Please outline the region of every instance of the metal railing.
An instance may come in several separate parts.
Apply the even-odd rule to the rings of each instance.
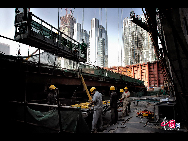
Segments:
[[[30,12],[28,12],[26,17],[25,15],[24,17],[25,13],[16,13],[15,20],[15,40],[28,44],[32,44],[30,45],[33,46],[37,45],[38,40],[37,42],[36,40],[36,44],[32,42],[28,42],[28,39],[30,39],[30,37],[37,39],[45,44],[49,44],[53,50],[55,49],[57,52],[57,54],[62,54],[62,52],[66,54],[66,57],[71,58],[74,56],[79,60],[81,59],[81,60],[85,62],[87,57],[87,46],[84,42],[80,43],[75,40],[64,33],[60,31],[60,30],[49,24],[35,15]],[[36,46],[39,47],[40,49],[40,46]],[[46,50],[49,51],[49,49]]]
[[[79,69],[81,69],[82,73],[93,74],[91,75],[99,76],[105,78],[112,78],[116,80],[121,80],[129,82],[136,83],[144,85],[144,81],[143,81],[136,79],[130,77],[122,74],[116,73],[115,72],[104,69],[97,66],[83,64],[79,63]]]
[[[80,63],[76,66],[78,66],[78,68],[68,69],[66,68],[62,68],[59,66],[52,65],[39,63],[38,62],[28,61],[24,60],[23,58],[27,56],[18,56],[20,57],[9,55],[4,55],[0,54],[0,57],[5,59],[1,59],[3,60],[6,60],[10,62],[20,61],[19,62],[24,65],[35,66],[41,69],[44,68],[48,68],[54,70],[64,71],[74,73],[78,72],[78,69],[85,75],[90,75],[95,77],[99,77],[109,79],[113,79],[119,81],[123,81],[135,83],[139,84],[144,85],[144,81],[143,81],[136,79],[132,78],[128,76],[111,71],[106,69],[100,68],[100,67],[88,64]],[[38,69],[34,70],[37,71],[37,70]],[[18,59],[19,57],[19,61]]]
[[[74,39],[70,37],[53,26],[49,24],[35,15],[31,13],[31,30],[47,38],[47,40],[49,39],[55,41],[53,42],[58,44],[58,46],[65,46],[71,50],[71,52],[76,51],[74,52],[78,52],[80,57],[86,58],[87,50],[87,45],[84,43],[80,43]]]

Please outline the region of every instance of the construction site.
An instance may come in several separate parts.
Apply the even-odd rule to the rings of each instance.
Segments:
[[[96,117],[95,112],[95,89],[102,95],[102,110],[101,114],[102,124],[102,130],[98,130],[94,133],[171,133],[188,132],[188,81],[188,60],[187,56],[188,52],[188,8],[145,8],[144,19],[140,18],[133,12],[130,13],[130,17],[124,20],[123,37],[124,50],[127,55],[124,59],[125,66],[101,67],[87,63],[88,55],[89,36],[83,29],[85,41],[73,39],[72,32],[68,27],[73,26],[75,19],[67,15],[61,18],[62,23],[66,22],[66,16],[73,20],[65,27],[61,26],[56,28],[35,15],[27,8],[15,8],[15,35],[13,40],[0,34],[0,38],[3,38],[38,48],[37,50],[27,56],[22,56],[18,54],[17,56],[10,55],[0,52],[1,74],[1,83],[3,98],[3,103],[7,107],[2,109],[5,114],[3,121],[7,124],[3,127],[5,132],[14,133],[93,133],[93,122]],[[112,114],[113,112],[111,90],[117,94],[116,105],[117,103],[117,122],[112,124]],[[124,103],[121,95],[127,88],[130,93],[129,100],[129,106],[126,107],[127,116],[122,116],[124,109]],[[62,68],[60,58],[62,57],[71,62],[72,67]],[[52,91],[56,94],[55,101],[50,103],[49,93]],[[106,45],[107,34],[103,26],[105,38],[100,38]],[[105,59],[108,55],[103,53]],[[40,50],[45,50],[41,54]],[[71,34],[65,34],[66,31]],[[144,40],[141,36],[145,36]],[[39,50],[39,54],[35,53]],[[108,62],[103,60],[100,62]]]

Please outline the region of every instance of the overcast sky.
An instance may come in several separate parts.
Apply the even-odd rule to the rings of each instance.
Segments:
[[[131,9],[132,11],[133,9],[136,15],[140,15],[143,13],[141,8],[119,8],[119,19],[118,16],[118,8],[107,8],[107,23],[108,45],[108,53],[109,57],[108,59],[109,65],[107,66],[117,66],[118,64],[118,50],[117,52],[118,44],[118,21],[119,23],[119,47],[123,46],[122,37],[122,27],[123,19],[130,16]],[[14,8],[0,8],[0,35],[6,36],[12,38],[13,40],[15,30],[14,26],[15,10]],[[84,23],[83,27],[88,33],[91,28],[91,18],[95,18],[99,19],[99,24],[101,25],[102,24],[106,29],[106,17],[105,8],[102,8],[102,22],[101,19],[101,8],[84,8]],[[50,24],[57,28],[58,26],[58,9],[56,8],[31,8],[30,11],[34,14]],[[27,55],[28,47],[30,52],[30,53],[35,52],[35,48],[19,43],[4,39],[0,37],[0,42],[2,42],[10,45],[10,54],[12,55],[16,55],[17,53],[18,48],[18,44],[20,44],[21,54],[22,55],[26,56]],[[72,8],[73,12],[74,10],[73,16],[76,18],[77,22],[81,23],[82,25],[82,14],[83,8]],[[59,9],[60,15],[60,16],[64,16],[66,13],[65,8],[61,8],[63,9]],[[67,12],[70,13],[70,7]]]

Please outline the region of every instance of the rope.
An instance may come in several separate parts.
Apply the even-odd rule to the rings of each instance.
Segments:
[[[0,36],[1,37],[14,41],[18,42],[17,41],[8,37],[1,35]]]

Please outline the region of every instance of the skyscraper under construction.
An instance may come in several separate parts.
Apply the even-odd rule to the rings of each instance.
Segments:
[[[124,49],[124,54],[125,58],[123,59],[123,63],[124,65],[128,65],[140,63],[151,62],[156,60],[155,57],[154,49],[149,33],[145,30],[131,21],[131,18],[128,18],[128,17],[123,20],[123,33],[122,37]],[[143,15],[137,16],[142,19],[143,23],[145,19],[145,18]],[[134,12],[133,10],[132,12]]]
[[[81,24],[76,22],[76,19],[74,18],[72,13],[70,9],[70,14],[67,13],[68,9],[66,8],[65,7],[66,13],[66,15],[61,17],[60,18],[61,22],[60,27],[60,31],[64,33],[70,37],[74,39],[80,43],[82,43],[83,42],[82,39],[84,39],[84,44],[85,43],[86,43],[88,47],[89,45],[89,35],[86,30],[82,29],[81,28]],[[77,63],[71,60],[64,58],[63,57],[61,64],[62,67],[65,68],[72,69],[77,68]],[[87,61],[88,59],[88,54],[87,56]]]

